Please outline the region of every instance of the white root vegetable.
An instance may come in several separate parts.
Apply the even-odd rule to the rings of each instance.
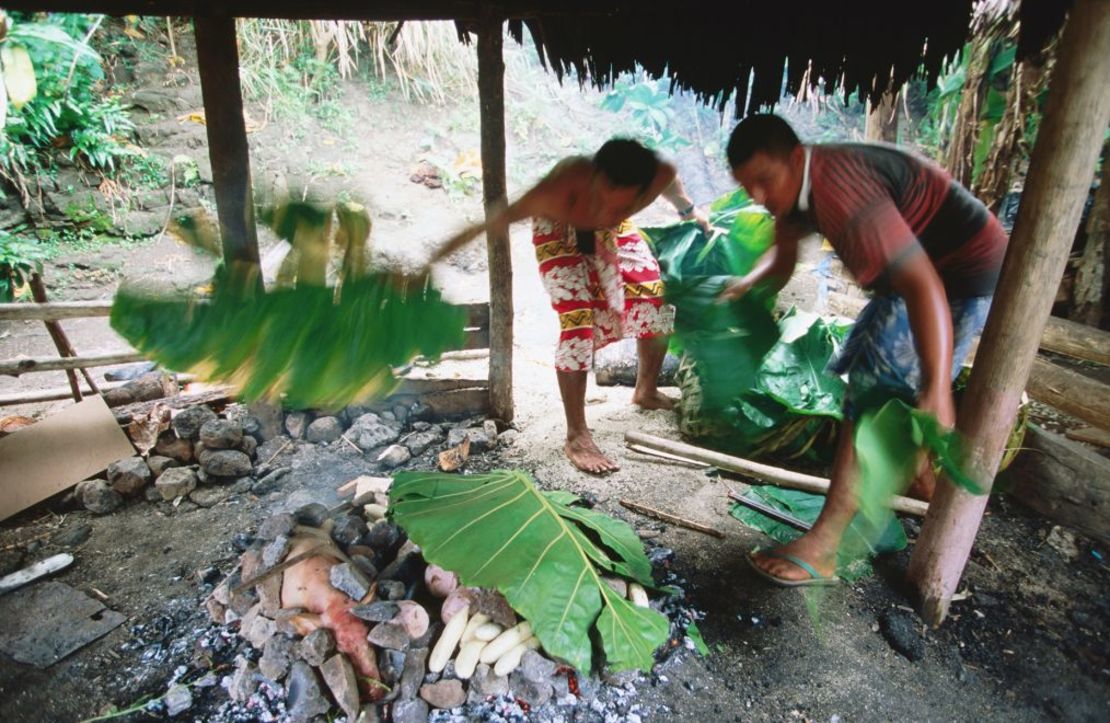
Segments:
[[[486,646],[486,642],[478,640],[470,640],[463,643],[459,653],[455,661],[455,672],[457,677],[462,680],[468,680],[473,674],[479,659],[480,652]]]
[[[469,604],[458,611],[446,625],[429,658],[428,670],[437,673],[442,671],[446,665],[460,640],[469,618]]]
[[[493,671],[498,676],[506,676],[513,672],[519,665],[523,655],[528,649],[538,649],[540,645],[539,640],[532,636],[512,648],[499,658],[494,665]]]
[[[503,632],[496,638],[487,644],[480,656],[480,662],[487,664],[493,664],[508,651],[528,638],[532,636],[532,628],[529,622],[525,621]]]
[[[475,630],[489,622],[489,617],[482,613],[476,613],[470,617],[461,639],[461,643],[465,643],[473,639]]]
[[[633,604],[638,607],[645,608],[649,607],[649,598],[644,588],[637,583],[632,582],[628,586],[628,597]]]
[[[366,517],[375,521],[385,519],[387,508],[379,504],[372,503],[363,506],[363,510]]]
[[[503,632],[504,628],[498,624],[490,622],[480,626],[473,631],[472,636],[474,639],[486,642],[492,641],[496,638]]]

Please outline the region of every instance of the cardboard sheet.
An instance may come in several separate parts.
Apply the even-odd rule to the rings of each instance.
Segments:
[[[0,440],[0,520],[5,519],[99,472],[115,461],[135,454],[135,450],[101,397],[93,396]]]

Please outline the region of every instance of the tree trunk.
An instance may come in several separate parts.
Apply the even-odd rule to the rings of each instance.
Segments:
[[[1076,0],[1069,14],[1018,217],[957,424],[967,443],[963,461],[964,471],[989,493],[1000,461],[1067,260],[1110,115],[1110,4],[1102,0]],[[909,567],[908,578],[919,594],[924,619],[935,626],[942,622],[967,562],[989,495],[972,495],[944,482],[938,486]]]
[[[1103,146],[1101,170],[1101,184],[1091,209],[1086,228],[1086,244],[1077,268],[1073,293],[1074,305],[1068,317],[1075,321],[1098,328],[1103,317],[1106,302],[1110,297],[1110,266],[1106,263],[1110,254],[1110,164],[1110,141]]]

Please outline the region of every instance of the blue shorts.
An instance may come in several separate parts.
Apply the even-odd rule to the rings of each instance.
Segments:
[[[845,419],[856,419],[862,411],[877,408],[891,398],[900,398],[910,404],[915,404],[921,390],[921,365],[910,326],[906,304],[902,296],[886,295],[872,299],[858,317],[840,354],[829,363],[828,372],[849,375],[844,407]],[[952,316],[954,339],[952,379],[957,376],[974,340],[982,332],[992,299],[991,295],[948,300]]]

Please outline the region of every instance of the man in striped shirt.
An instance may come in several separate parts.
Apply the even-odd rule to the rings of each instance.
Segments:
[[[738,298],[760,282],[784,285],[795,269],[799,240],[816,232],[826,237],[859,285],[875,292],[830,371],[849,375],[844,415],[827,501],[812,530],[796,541],[771,551],[755,552],[748,558],[757,572],[776,583],[791,586],[835,581],[836,550],[857,509],[858,474],[853,444],[854,423],[861,411],[873,409],[897,396],[934,415],[947,428],[956,424],[951,382],[983,326],[1008,239],[995,215],[937,165],[891,146],[866,144],[802,145],[787,122],[772,114],[746,117],[732,132],[727,151],[733,177],[776,218],[775,244],[748,275],[736,279],[721,293],[724,299]],[[929,500],[935,484],[929,465],[924,464],[909,494]]]

